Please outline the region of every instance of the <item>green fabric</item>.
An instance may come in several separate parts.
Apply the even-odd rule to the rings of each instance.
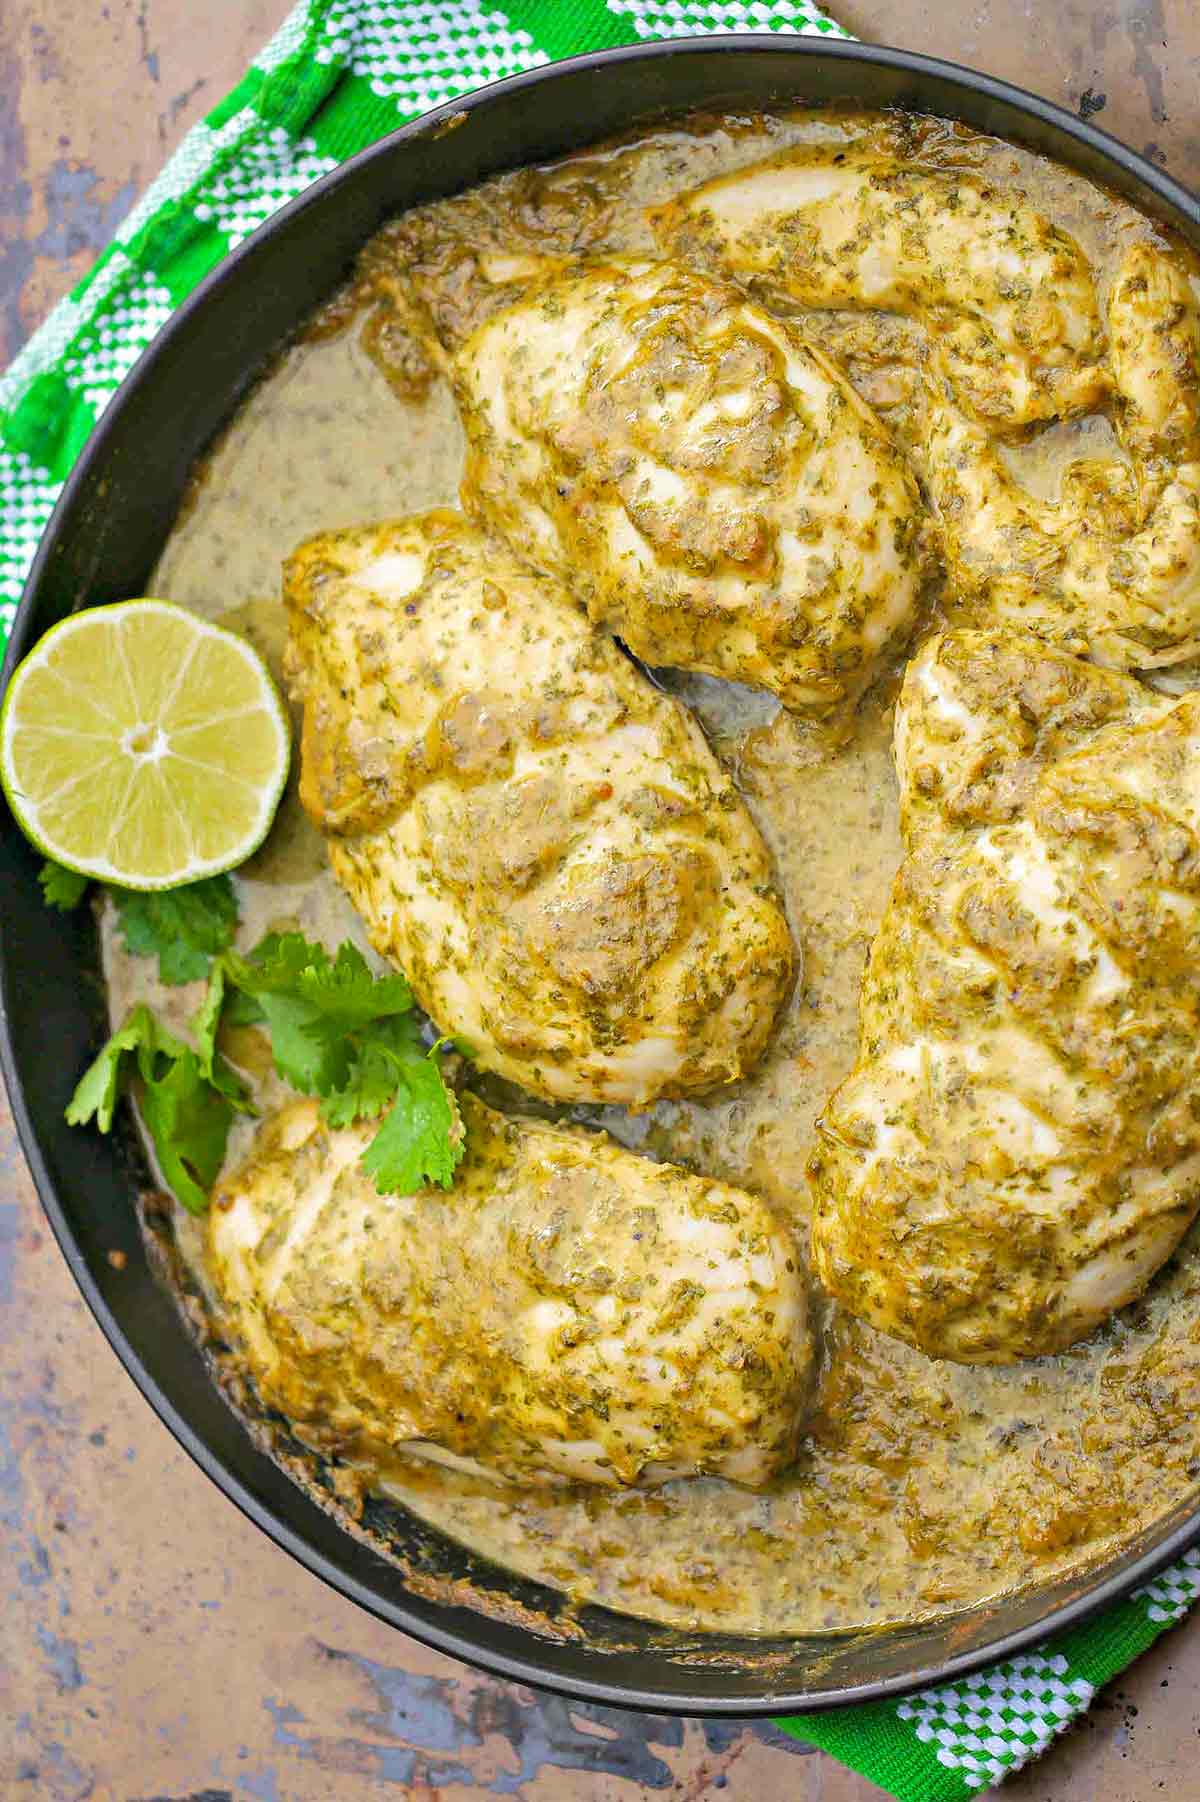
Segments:
[[[670,36],[750,29],[846,36],[807,0],[430,0],[307,0],[294,11],[236,88],[189,135],[93,269],[51,316],[0,381],[0,649],[7,635],[33,555],[61,487],[97,419],[142,350],[180,302],[232,247],[314,180],[400,122],[488,81],[576,52]],[[1200,1553],[1193,1553],[1093,1624],[968,1679],[935,1687],[909,1699],[779,1722],[789,1732],[830,1752],[905,1802],[936,1802],[978,1794],[1041,1751],[1106,1682],[1184,1613],[1200,1593]]]
[[[1180,1620],[1200,1594],[1200,1552],[1188,1552],[1179,1563],[1095,1621],[1052,1638],[1035,1650],[957,1681],[930,1688],[906,1699],[777,1720],[776,1724],[801,1741],[817,1745],[904,1802],[953,1802],[979,1796],[1036,1756],[1087,1707],[1098,1689],[1130,1664],[1167,1627]]]

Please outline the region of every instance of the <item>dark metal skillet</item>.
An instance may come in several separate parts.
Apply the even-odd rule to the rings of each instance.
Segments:
[[[97,949],[89,920],[48,911],[36,883],[37,860],[5,814],[0,829],[0,1052],[22,1143],[62,1251],[112,1347],[169,1429],[228,1496],[308,1568],[372,1612],[430,1644],[500,1674],[604,1703],[701,1715],[790,1712],[895,1693],[1011,1653],[1121,1597],[1200,1536],[1200,1501],[1179,1508],[1120,1555],[1088,1571],[983,1607],[899,1629],[764,1640],[719,1633],[687,1634],[590,1608],[570,1617],[554,1593],[477,1560],[401,1511],[369,1508],[363,1532],[332,1508],[318,1469],[300,1486],[272,1459],[222,1394],[148,1258],[135,1207],[144,1176],[133,1147],[67,1128],[62,1111],[102,1028]],[[188,300],[125,381],[84,451],[49,526],[18,613],[4,676],[51,624],[79,605],[143,592],[195,461],[274,351],[341,279],[362,242],[389,216],[516,166],[551,158],[664,115],[698,109],[837,100],[937,114],[1021,143],[1108,186],[1200,247],[1200,202],[1170,177],[1102,132],[1037,97],[963,68],[898,50],[740,34],[601,52],[512,78],[445,106],[386,138],[316,184],[252,236]],[[383,1532],[400,1559],[384,1559],[370,1537]]]

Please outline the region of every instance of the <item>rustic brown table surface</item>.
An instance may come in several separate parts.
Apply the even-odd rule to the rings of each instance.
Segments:
[[[41,1802],[303,1802],[437,1796],[457,1802],[486,1791],[536,1802],[619,1802],[726,1795],[741,1802],[866,1802],[881,1791],[767,1726],[703,1725],[582,1706],[482,1677],[372,1621],[299,1568],[243,1519],[176,1446],[127,1379],[83,1306],[48,1231],[0,1101],[0,1573],[8,1595],[0,1651],[0,1798]],[[0,0],[0,359],[6,360],[102,248],[114,226],[188,128],[229,87],[288,10],[285,0]],[[1091,111],[1114,133],[1200,187],[1200,5],[1194,0],[828,0],[861,37],[944,55],[1028,86],[1069,108]],[[1003,1791],[1012,1802],[1200,1802],[1200,1621],[1167,1636],[1045,1759]]]

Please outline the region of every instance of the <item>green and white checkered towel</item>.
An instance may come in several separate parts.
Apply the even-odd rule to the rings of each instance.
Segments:
[[[0,650],[7,636],[34,552],[67,474],[101,412],[136,359],[173,310],[228,251],[312,181],[401,122],[469,89],[575,52],[672,36],[752,30],[847,36],[808,0],[304,0],[229,96],[192,131],[92,270],[36,334],[0,381]],[[1200,1552],[1191,1552],[1148,1586],[1087,1626],[1066,1633],[1031,1653],[901,1701],[848,1708],[778,1723],[797,1737],[826,1749],[904,1802],[946,1802],[979,1794],[1042,1751],[1107,1682],[1200,1597]]]

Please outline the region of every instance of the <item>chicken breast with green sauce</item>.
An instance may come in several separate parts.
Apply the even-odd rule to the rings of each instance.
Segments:
[[[461,1102],[467,1145],[454,1190],[380,1196],[359,1162],[374,1125],[330,1131],[311,1102],[293,1105],[262,1126],[247,1162],[218,1185],[209,1220],[210,1265],[227,1332],[266,1406],[280,1410],[303,1440],[376,1467],[406,1449],[518,1482],[565,1480],[616,1487],[704,1473],[759,1487],[792,1459],[811,1383],[814,1362],[800,1262],[790,1236],[760,1201],[737,1189],[637,1157],[602,1135],[502,1117],[468,1095]]]
[[[858,1062],[826,1106],[810,1171],[814,1189],[813,1256],[819,1278],[846,1308],[934,1357],[997,1363],[1056,1351],[1079,1339],[1140,1292],[1174,1249],[1200,1206],[1200,963],[1200,692],[1172,701],[1024,636],[961,631],[933,640],[909,667],[898,709],[895,745],[907,852],[863,979]]]
[[[915,623],[926,572],[925,516],[915,481],[877,419],[840,373],[786,323],[758,307],[740,290],[671,263],[615,257],[581,264],[522,258],[512,272],[520,298],[485,318],[449,363],[468,439],[462,503],[530,560],[570,584],[595,621],[614,631],[643,659],[735,680],[774,692],[787,708],[824,716],[861,693],[888,652],[904,642]]]
[[[995,444],[941,394],[930,393],[912,452],[940,519],[949,574],[957,595],[955,617],[975,625],[1004,621],[1117,669],[1154,670],[1200,658],[1200,307],[1190,272],[1165,244],[1137,242],[1122,256],[1107,301],[1114,429],[1126,458],[1080,459],[1066,471],[1059,500],[1037,499],[1015,479]]]
[[[780,154],[696,187],[653,212],[652,229],[670,255],[743,281],[769,301],[832,309],[872,308],[904,314],[925,327],[934,363],[949,381],[959,405],[994,432],[1017,432],[1030,423],[1089,410],[1105,397],[1108,381],[1093,272],[1079,244],[1035,208],[1020,190],[1001,190],[967,170],[904,165],[870,150],[806,147]]]
[[[326,838],[333,870],[365,922],[373,946],[405,971],[424,1010],[487,1068],[550,1100],[645,1104],[735,1081],[759,1058],[792,974],[791,941],[762,838],[688,712],[656,688],[550,577],[532,572],[456,513],[437,514],[324,535],[301,546],[285,567],[292,683],[304,704],[301,799]]]

